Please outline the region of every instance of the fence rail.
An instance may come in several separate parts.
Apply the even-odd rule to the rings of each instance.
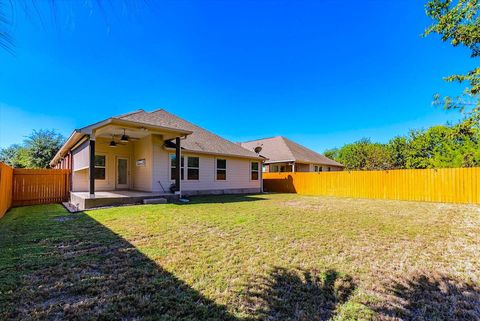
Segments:
[[[40,204],[56,203],[68,200],[70,187],[70,170],[64,169],[13,169],[6,164],[0,163],[0,219],[10,207],[15,206],[33,205]]]
[[[13,200],[12,205],[17,206],[56,203],[68,200],[70,181],[69,170],[63,169],[14,169],[13,174]]]
[[[13,172],[12,168],[0,162],[0,219],[12,205],[12,190]]]
[[[318,195],[363,198],[401,200],[461,203],[480,204],[480,168],[446,168],[442,169],[421,169],[374,171],[355,171],[308,173],[264,173],[264,190],[271,192],[295,193],[307,195]]]

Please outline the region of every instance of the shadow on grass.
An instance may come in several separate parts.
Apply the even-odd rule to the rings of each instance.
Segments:
[[[354,291],[356,286],[352,278],[348,276],[340,276],[336,271],[331,270],[321,273],[315,270],[307,271],[299,269],[291,270],[276,267],[270,272],[268,276],[259,278],[250,284],[244,300],[249,313],[257,316],[262,320],[329,320],[335,316],[337,306],[346,302]]]
[[[232,311],[243,310],[248,317],[241,319],[231,314],[227,308],[207,298],[144,255],[130,243],[84,213],[70,215],[60,206],[15,208],[0,221],[0,319],[36,320],[136,320],[140,319],[161,320],[244,320],[327,320],[337,317],[338,307],[349,300],[356,286],[351,277],[341,275],[332,269],[327,271],[275,268],[266,276],[253,279],[247,286],[247,290]],[[480,286],[442,275],[419,274],[390,284],[387,288],[383,305],[370,306],[384,319],[417,320],[480,320]]]
[[[200,204],[215,204],[213,203],[220,204],[232,203],[247,202],[253,202],[257,201],[268,200],[266,198],[260,197],[256,195],[250,195],[233,194],[229,195],[223,195],[201,196],[191,196],[187,198],[191,201],[181,205]]]
[[[206,298],[144,255],[128,242],[84,213],[69,215],[58,208],[55,213],[36,214],[37,225],[29,227],[34,234],[36,229],[50,226],[51,232],[42,236],[29,238],[19,225],[13,231],[20,234],[16,242],[25,243],[10,255],[21,255],[19,267],[10,265],[10,273],[19,272],[18,283],[7,297],[9,307],[0,308],[0,319],[79,320],[99,319],[104,320],[136,320],[140,319],[167,320],[235,320],[233,316],[227,312],[226,308]],[[67,215],[75,219],[58,219]],[[8,277],[0,272],[0,279]],[[27,253],[21,253],[27,247]],[[25,217],[14,218],[20,220]]]
[[[480,288],[479,284],[469,283],[446,275],[423,272],[401,279],[395,280],[385,287],[385,297],[380,304],[370,307],[379,314],[380,320],[424,320],[447,321],[467,321],[480,320]]]
[[[339,277],[335,270],[326,272],[293,270],[275,268],[267,277],[253,280],[244,302],[247,309],[245,318],[237,318],[224,307],[207,298],[144,255],[130,243],[83,212],[70,215],[60,206],[48,206],[41,212],[42,207],[17,209],[8,214],[0,231],[0,241],[12,250],[6,255],[0,254],[0,282],[10,280],[10,289],[0,284],[0,302],[6,306],[0,307],[0,319],[26,320],[30,319],[49,320],[137,320],[141,319],[162,320],[228,320],[237,321],[260,320],[327,320],[332,316],[337,305],[347,300],[355,286],[350,277]],[[243,310],[243,306],[234,306],[235,310]]]

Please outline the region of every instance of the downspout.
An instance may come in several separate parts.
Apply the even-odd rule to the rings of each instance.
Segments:
[[[263,179],[263,172],[264,160],[262,160],[261,165],[261,171],[259,168],[260,174],[260,180],[261,186],[260,184],[261,192],[262,193],[264,193],[264,187],[263,189],[264,184]]]

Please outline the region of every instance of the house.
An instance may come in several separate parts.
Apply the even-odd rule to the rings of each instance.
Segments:
[[[240,143],[241,146],[251,151],[257,150],[261,156],[266,158],[263,169],[266,172],[311,172],[334,171],[340,171],[344,169],[344,165],[341,164],[311,150],[282,136],[273,137]]]
[[[143,201],[144,199],[185,195],[233,193],[261,193],[261,166],[263,158],[257,154],[174,115],[162,109],[151,112],[140,110],[107,119],[74,131],[49,164],[53,167],[71,169],[71,202],[79,209],[124,203]]]

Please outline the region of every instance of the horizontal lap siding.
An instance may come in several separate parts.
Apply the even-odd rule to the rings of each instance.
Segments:
[[[419,169],[376,171],[326,172],[318,173],[264,173],[264,191],[294,193],[308,195],[319,195],[362,198],[404,200],[442,202],[480,204],[480,168],[446,168],[442,169]]]
[[[237,189],[260,188],[260,179],[255,181],[250,179],[250,160],[246,159],[242,159],[225,157],[218,157],[227,160],[227,176],[225,181],[216,180],[216,157],[202,156],[190,154],[186,154],[183,156],[198,156],[200,164],[200,175],[199,180],[187,180],[187,170],[185,167],[185,180],[182,181],[182,190],[186,191],[193,190],[198,190]],[[259,169],[261,172],[261,164],[259,164]]]
[[[255,181],[250,180],[250,162],[253,160],[230,157],[217,157],[227,160],[227,181],[219,181],[215,180],[216,170],[215,164],[216,160],[216,156],[210,155],[189,153],[185,152],[181,156],[186,157],[190,156],[199,157],[199,180],[187,180],[187,160],[185,157],[185,179],[181,181],[181,189],[184,191],[201,191],[216,190],[239,189],[251,189],[256,188],[260,189],[261,183],[260,179]],[[152,186],[154,191],[162,191],[162,186],[166,191],[174,181],[170,179],[170,172],[169,155],[174,154],[174,150],[165,150],[160,141],[154,141],[153,148],[153,157],[154,161],[153,178]],[[261,172],[261,162],[259,162],[259,169]]]

